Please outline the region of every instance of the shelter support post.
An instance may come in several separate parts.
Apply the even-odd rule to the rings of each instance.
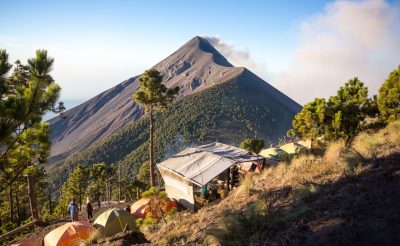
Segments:
[[[230,166],[227,170],[227,175],[226,179],[227,191],[230,192]]]

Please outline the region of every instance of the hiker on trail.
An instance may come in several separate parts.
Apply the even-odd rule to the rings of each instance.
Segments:
[[[68,212],[71,216],[71,220],[72,222],[77,221],[78,221],[78,214],[79,210],[78,209],[78,205],[76,203],[76,199],[74,198],[72,198],[67,210]]]
[[[88,219],[89,220],[93,218],[92,211],[93,213],[93,207],[91,202],[90,197],[87,197],[86,204],[86,208]]]

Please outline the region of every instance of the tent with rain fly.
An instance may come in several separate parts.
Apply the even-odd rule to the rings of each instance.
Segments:
[[[144,198],[140,199],[133,204],[132,203],[130,210],[131,208],[131,213],[137,218],[144,218],[146,214],[146,206],[150,201],[151,200],[147,198]]]
[[[291,156],[293,156],[299,154],[301,152],[306,150],[307,148],[304,146],[297,143],[292,142],[281,146],[279,148],[283,150]]]
[[[99,228],[101,233],[106,236],[111,236],[123,231],[127,225],[127,230],[132,230],[136,229],[135,217],[125,210],[118,208],[113,208],[104,212],[94,221],[93,225]]]
[[[274,148],[270,148],[262,150],[261,149],[260,155],[266,158],[271,160],[278,161],[287,159],[287,157],[289,157],[288,153],[282,149],[273,147]]]
[[[258,160],[260,158],[255,155],[251,155],[245,150],[225,144],[215,142],[210,144],[194,147],[187,148],[170,158],[162,162],[157,165],[165,184],[165,188],[169,198],[176,199],[179,203],[188,208],[194,210],[195,206],[193,185],[196,185],[200,187],[207,185],[210,181],[234,165],[239,163]]]
[[[158,205],[152,205],[152,200],[148,198],[143,198],[141,199],[140,199],[131,205],[131,207],[130,207],[132,215],[136,217],[137,218],[145,218],[146,215],[149,211],[150,213],[153,206],[153,208]],[[174,208],[178,208],[177,207],[176,201],[172,200],[169,200],[167,203],[166,207],[163,208],[163,211],[165,208],[165,212],[169,212],[170,211]]]
[[[81,245],[81,243],[85,241],[89,241],[89,240],[96,230],[88,221],[77,221],[75,222],[70,222],[63,225],[53,230],[47,234],[44,238],[44,246],[72,246],[77,245],[75,246]]]

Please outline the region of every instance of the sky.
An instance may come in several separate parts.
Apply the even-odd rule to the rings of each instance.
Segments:
[[[236,66],[246,67],[302,105],[318,97],[328,97],[335,94],[338,88],[356,75],[370,88],[370,95],[375,94],[390,72],[400,64],[400,1],[369,0],[355,1],[326,1],[322,0],[284,1],[235,1],[223,0],[185,1],[181,0],[115,1],[88,0],[84,1],[14,1],[0,1],[0,49],[6,49],[12,62],[18,59],[24,61],[33,56],[36,49],[46,49],[55,60],[53,76],[62,88],[61,100],[66,102],[67,107],[72,107],[125,80],[141,73],[166,57],[196,35],[207,37],[212,44]]]

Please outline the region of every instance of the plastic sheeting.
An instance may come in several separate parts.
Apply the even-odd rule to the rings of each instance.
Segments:
[[[174,156],[157,165],[161,172],[161,169],[167,170],[181,176],[190,181],[200,186],[204,186],[214,178],[233,165],[237,163],[245,162],[254,160],[258,160],[256,155],[251,155],[245,150],[232,146],[220,143],[209,144],[185,149]],[[165,181],[166,185],[168,182],[166,179]]]

